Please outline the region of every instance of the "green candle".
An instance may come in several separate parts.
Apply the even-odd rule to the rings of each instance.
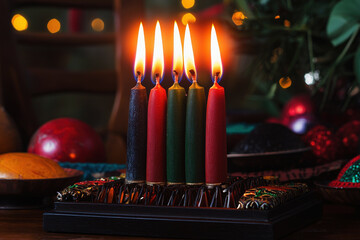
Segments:
[[[185,72],[188,79],[192,84],[189,88],[187,100],[186,112],[185,147],[185,174],[186,184],[191,185],[195,185],[204,183],[205,177],[205,130],[206,104],[204,88],[197,84],[195,63],[190,34],[189,25],[186,26],[184,41],[184,58]]]
[[[175,82],[173,86],[168,89],[167,121],[167,143],[166,141],[167,149],[167,180],[168,184],[179,184],[185,182],[185,168],[184,164],[185,158],[185,118],[186,104],[185,89]]]
[[[168,89],[167,116],[167,136],[166,140],[167,168],[167,184],[181,184],[185,183],[185,124],[186,102],[186,93],[184,88],[180,86],[178,82],[181,80],[183,69],[183,61],[181,40],[179,30],[176,21],[174,23],[173,68],[173,76],[174,82],[173,86]]]
[[[185,148],[185,161],[186,183],[189,184],[201,184],[204,182],[205,170],[205,119],[206,115],[205,109],[206,105],[204,88],[194,81],[189,89],[187,102],[186,113]]]

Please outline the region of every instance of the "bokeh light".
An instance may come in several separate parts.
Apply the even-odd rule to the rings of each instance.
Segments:
[[[182,19],[182,23],[185,25],[189,23],[193,23],[196,22],[196,18],[193,14],[189,13],[187,13],[183,15]]]
[[[279,85],[284,89],[289,88],[291,86],[292,82],[293,81],[289,78],[291,77],[285,77],[287,78],[282,77],[279,81]]]
[[[193,7],[195,3],[195,0],[182,0],[182,4],[185,9],[188,9]]]
[[[291,22],[290,21],[286,19],[285,21],[284,19],[284,26],[289,28],[291,26]]]
[[[275,18],[276,19],[280,19],[280,15],[276,15]]]
[[[104,30],[104,24],[103,20],[99,18],[96,18],[92,20],[91,25],[92,29],[95,31],[100,32]]]
[[[290,129],[292,129],[295,133],[299,134],[303,134],[306,133],[307,127],[308,129],[309,121],[308,119],[304,117],[301,117],[294,120],[294,121],[290,123]]]
[[[320,79],[320,74],[319,70],[315,70],[317,71],[306,73],[304,76],[305,82],[307,85],[311,85],[316,84],[314,83]]]
[[[232,20],[234,23],[234,24],[238,26],[243,24],[243,20],[247,18],[243,13],[244,12],[238,11],[236,13],[235,11],[233,15],[232,16]]]
[[[50,33],[56,33],[60,31],[61,25],[59,21],[56,19],[54,18],[50,20],[49,21],[47,25],[47,28]]]
[[[15,30],[19,31],[23,31],[27,29],[28,27],[28,23],[25,17],[20,14],[15,14],[12,19],[11,22]]]

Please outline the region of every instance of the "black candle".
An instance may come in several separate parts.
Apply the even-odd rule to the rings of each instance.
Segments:
[[[145,69],[145,45],[143,28],[142,24],[140,24],[136,54],[134,71],[137,82],[136,86],[131,89],[129,105],[128,131],[127,136],[127,164],[126,181],[129,183],[138,183],[145,182],[146,178],[146,162],[147,130],[147,97],[146,88],[140,83],[144,77]]]
[[[144,182],[146,178],[146,150],[147,118],[147,95],[145,87],[139,81],[135,87],[131,89],[130,97],[129,110],[128,130],[127,141],[127,163],[126,180],[129,182]]]

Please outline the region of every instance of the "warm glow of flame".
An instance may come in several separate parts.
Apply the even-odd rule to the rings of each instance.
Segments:
[[[162,80],[164,71],[164,57],[161,30],[159,21],[157,21],[155,31],[154,50],[153,54],[152,69],[151,79],[155,84],[156,82],[156,76],[158,73],[159,77],[159,83]]]
[[[217,82],[219,82],[220,81],[223,74],[223,69],[220,52],[219,46],[218,42],[214,25],[212,25],[211,36],[211,62],[212,74],[213,82],[215,79],[216,74],[217,76]]]
[[[138,81],[138,77],[140,73],[141,78],[141,82],[144,78],[145,72],[145,45],[144,32],[142,23],[140,23],[140,25],[138,35],[137,45],[135,61],[134,66],[134,75],[136,80]]]
[[[180,83],[183,72],[183,62],[182,47],[180,35],[178,26],[175,20],[174,25],[174,34],[173,57],[173,67],[172,71],[174,80],[175,80],[174,70],[178,75],[178,80]]]
[[[194,56],[191,40],[189,25],[186,25],[185,35],[184,40],[184,57],[185,73],[190,82],[191,82],[194,80],[196,81],[196,72]],[[195,76],[191,76],[190,70],[194,71],[194,74]]]

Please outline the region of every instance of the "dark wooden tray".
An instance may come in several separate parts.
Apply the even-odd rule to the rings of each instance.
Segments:
[[[312,165],[314,161],[307,160],[309,159],[313,159],[312,152],[310,147],[306,147],[302,148],[274,152],[254,153],[232,153],[227,155],[228,163],[228,172],[232,173],[241,171],[242,172],[247,172],[269,170],[286,170],[294,168],[307,166]]]
[[[0,209],[25,209],[42,208],[46,207],[51,206],[53,200],[53,196],[58,191],[69,185],[79,181],[83,175],[83,172],[75,169],[65,168],[65,172],[67,173],[67,177],[59,178],[33,179],[0,179]]]
[[[321,201],[316,198],[315,193],[311,192],[269,211],[259,210],[244,210],[217,208],[168,207],[148,206],[113,204],[55,202],[54,210],[44,213],[44,230],[50,232],[82,233],[156,237],[179,238],[206,239],[278,239],[319,219],[322,213]]]

